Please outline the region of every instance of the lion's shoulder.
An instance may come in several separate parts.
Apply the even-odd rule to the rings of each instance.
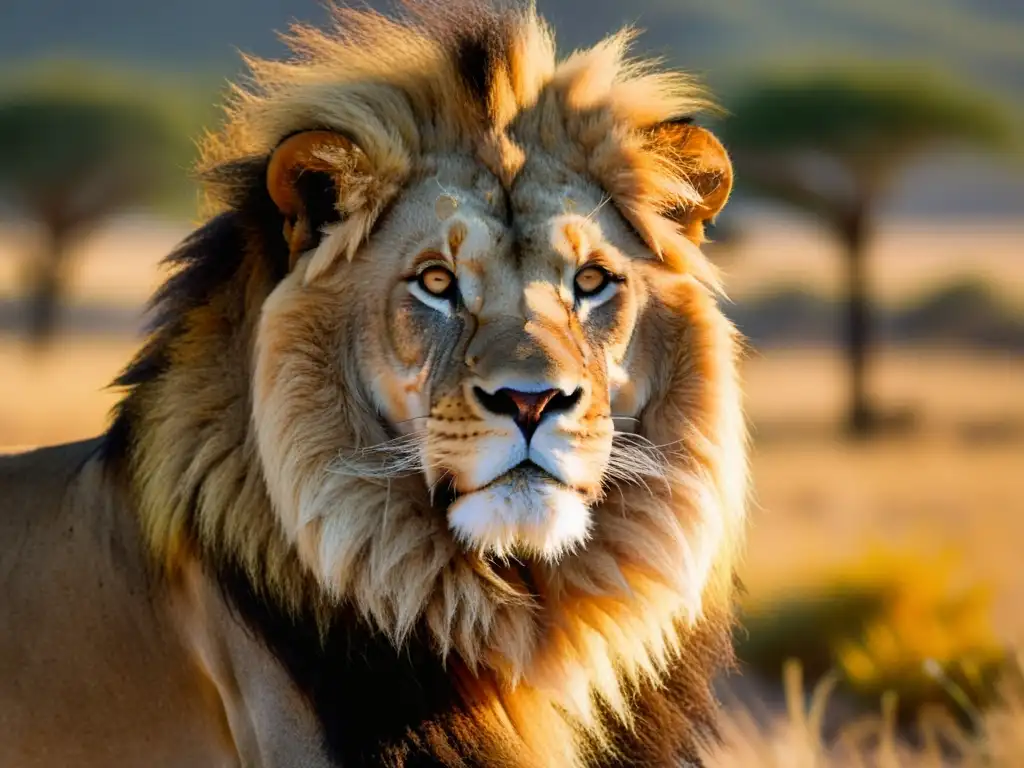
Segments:
[[[0,722],[4,722],[4,738],[0,740],[0,765],[27,765],[45,754],[49,764],[86,766],[145,765],[153,766],[226,764],[217,718],[204,708],[204,689],[192,670],[196,667],[178,631],[167,590],[156,589],[125,482],[103,459],[104,440],[96,439],[0,457]]]
[[[57,514],[66,499],[69,487],[73,485],[81,470],[86,464],[101,449],[102,441],[99,437],[86,440],[16,453],[0,454],[0,486],[3,490],[0,500],[0,527],[16,522],[15,518],[24,518],[43,522],[47,517],[47,513]]]
[[[103,439],[97,438],[7,455],[0,455],[0,570],[12,578],[27,570],[30,581],[52,574],[73,579],[75,566],[84,574],[96,570],[103,560],[109,560],[110,543],[115,542],[122,552],[128,544],[141,553],[137,521],[131,510],[124,482],[102,461]],[[141,567],[130,569],[141,573]]]

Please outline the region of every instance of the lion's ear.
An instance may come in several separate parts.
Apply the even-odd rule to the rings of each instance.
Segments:
[[[267,167],[266,182],[269,195],[285,219],[283,234],[288,246],[291,267],[302,252],[317,245],[323,226],[340,220],[338,201],[339,181],[353,169],[366,164],[366,157],[354,143],[337,132],[321,130],[296,133],[282,141],[273,152]]]
[[[662,122],[653,132],[653,137],[662,154],[677,166],[678,172],[691,183],[701,198],[700,203],[683,206],[669,213],[682,227],[688,239],[698,244],[704,241],[704,226],[707,221],[712,220],[727,202],[733,183],[732,165],[723,144],[709,131],[686,120]]]

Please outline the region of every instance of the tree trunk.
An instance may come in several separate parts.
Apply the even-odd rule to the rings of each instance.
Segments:
[[[58,310],[62,297],[64,281],[65,259],[69,237],[65,227],[49,225],[46,229],[45,234],[46,242],[31,276],[28,313],[28,325],[29,343],[38,348],[42,348],[51,340],[55,329]]]
[[[871,338],[870,306],[868,296],[868,281],[866,265],[869,224],[869,207],[866,201],[857,204],[843,223],[843,236],[847,274],[846,325],[845,329],[849,372],[849,400],[847,418],[847,428],[854,437],[863,437],[869,434],[877,424],[867,391],[867,379]]]

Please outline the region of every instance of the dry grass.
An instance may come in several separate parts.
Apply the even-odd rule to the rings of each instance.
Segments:
[[[1020,386],[1024,370],[1024,358],[1009,352],[972,352],[968,350],[887,348],[883,345],[872,360],[869,376],[872,393],[888,407],[910,407],[918,413],[929,438],[950,428],[989,424],[1016,425],[1024,430],[1024,398]],[[833,423],[846,401],[846,369],[842,357],[834,350],[797,350],[773,349],[765,352],[752,351],[744,371],[748,411],[761,427],[779,424],[794,426]]]
[[[743,577],[754,602],[778,601],[819,582],[841,562],[880,548],[927,558],[955,557],[963,566],[945,587],[950,596],[965,590],[992,590],[992,610],[977,622],[992,622],[998,643],[1018,646],[1024,638],[1024,574],[1020,567],[1020,545],[1024,540],[1024,486],[1020,483],[1024,446],[1024,360],[1006,355],[984,355],[947,351],[889,350],[878,357],[872,376],[873,389],[881,402],[914,410],[918,427],[908,434],[857,445],[837,440],[821,425],[836,422],[845,397],[842,361],[834,352],[774,351],[754,356],[745,369],[749,409],[756,426],[752,463],[756,493]],[[927,722],[925,745],[906,743],[894,730],[896,702],[887,698],[884,714],[846,724],[838,741],[823,741],[820,728],[826,709],[824,696],[806,706],[790,670],[787,715],[751,716],[758,703],[745,698],[730,708],[723,723],[727,746],[709,758],[709,766],[756,768],[908,768],[1024,765],[1024,687],[1007,682],[1000,705],[981,714],[980,739],[969,739],[947,720]],[[840,706],[840,718],[853,716]]]
[[[1014,643],[1024,640],[1024,575],[1019,566],[1019,547],[1024,538],[1024,487],[1021,483],[1021,457],[1024,446],[1024,360],[1004,355],[888,350],[878,357],[871,381],[880,402],[910,407],[920,416],[917,428],[904,437],[895,436],[863,444],[843,443],[820,426],[836,421],[844,399],[842,360],[832,352],[774,351],[753,357],[745,369],[749,408],[756,429],[752,460],[756,496],[743,577],[755,597],[769,598],[811,579],[840,560],[849,560],[874,547],[901,548],[928,556],[951,550],[966,563],[965,577],[995,587],[995,619],[1001,637]]]
[[[889,691],[899,696],[898,714],[901,726],[910,723],[926,710],[938,708],[967,712],[993,703],[997,681],[1007,667],[1008,654],[992,625],[990,590],[976,580],[955,556],[925,557],[900,550],[875,549],[848,562],[840,562],[768,600],[745,597],[741,604],[744,627],[738,636],[737,649],[744,672],[767,681],[776,680],[787,661],[797,661],[811,678],[834,675],[844,702],[851,710],[872,707]]]
[[[737,707],[726,713],[721,722],[723,743],[705,755],[708,765],[717,768],[924,768],[1007,768],[1024,765],[1024,686],[1020,674],[1024,665],[1019,658],[1016,667],[1003,682],[998,703],[984,712],[976,712],[976,733],[970,735],[948,715],[938,711],[923,714],[912,742],[902,736],[896,721],[896,699],[890,695],[882,698],[879,714],[861,718],[845,725],[837,739],[823,739],[823,726],[834,681],[827,678],[820,681],[807,701],[804,695],[804,683],[799,665],[790,663],[785,670],[786,711],[767,723],[756,720],[745,708]]]

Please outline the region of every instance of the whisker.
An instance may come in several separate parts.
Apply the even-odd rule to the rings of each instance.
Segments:
[[[610,480],[642,487],[653,496],[653,492],[647,481],[653,479],[663,482],[670,492],[672,488],[668,480],[669,463],[664,451],[644,436],[631,433],[613,433],[611,450],[604,476]]]
[[[428,496],[432,505],[435,501],[435,493],[438,486],[446,477],[450,476],[450,471],[446,468],[430,487],[428,490]]]
[[[670,442],[660,444],[656,444],[648,438],[638,433],[617,433],[613,433],[613,438],[618,437],[623,440],[632,440],[643,444],[646,449],[658,451],[663,454],[675,455],[679,451],[668,451],[669,448],[683,444],[685,440],[681,438]]]
[[[611,201],[611,196],[605,196],[585,218],[590,221],[605,205]]]
[[[397,478],[416,474],[422,471],[421,449],[426,439],[427,432],[422,430],[393,438],[381,443],[356,449],[342,450],[328,466],[327,471],[337,475],[383,478]]]

